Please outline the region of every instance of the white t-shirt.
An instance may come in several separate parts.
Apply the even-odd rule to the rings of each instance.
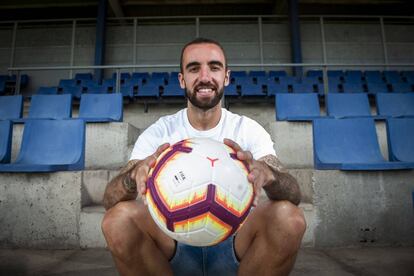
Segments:
[[[231,139],[240,145],[242,149],[250,151],[256,160],[268,154],[276,155],[273,147],[273,143],[270,136],[264,128],[255,121],[245,116],[241,116],[233,113],[223,108],[222,115],[218,124],[213,128],[205,131],[201,131],[193,128],[188,119],[187,112],[187,107],[174,114],[162,117],[143,132],[138,138],[131,154],[130,160],[136,159],[141,160],[154,153],[161,144],[166,143],[170,143],[171,145],[184,139],[190,138],[201,137],[210,138],[222,142],[224,138]]]

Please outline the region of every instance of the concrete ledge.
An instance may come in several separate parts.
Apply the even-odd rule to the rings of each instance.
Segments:
[[[402,245],[407,246],[414,245],[414,226],[412,193],[414,189],[414,170],[409,171],[380,171],[376,172],[360,171],[351,172],[339,171],[314,171],[314,205],[317,211],[318,224],[315,230],[315,246],[340,246],[375,245]]]
[[[80,248],[106,248],[106,242],[101,229],[101,224],[103,217],[105,213],[105,209],[101,206],[92,206],[88,207],[83,207],[80,216],[79,230],[80,244]]]
[[[59,172],[55,173],[42,173],[30,174],[16,173],[12,174],[8,173],[0,173],[0,247],[41,248],[56,249],[75,248],[79,246],[79,240],[78,229],[80,210],[80,202],[81,172]]]

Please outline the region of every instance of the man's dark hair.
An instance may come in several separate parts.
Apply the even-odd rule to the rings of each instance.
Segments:
[[[183,54],[186,48],[191,45],[196,44],[213,44],[218,46],[222,51],[224,56],[225,62],[224,66],[227,68],[227,60],[226,55],[224,49],[220,43],[212,39],[205,38],[201,37],[199,37],[189,42],[182,48],[180,62],[180,70],[182,74],[183,72]]]

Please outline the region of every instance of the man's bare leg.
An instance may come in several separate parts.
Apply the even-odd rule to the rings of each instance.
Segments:
[[[238,275],[287,275],[292,270],[301,241],[306,228],[306,223],[302,212],[300,208],[287,201],[266,201],[254,209],[243,226],[238,233],[235,240],[235,247],[236,253],[241,260]]]
[[[102,230],[118,270],[121,275],[172,275],[172,271],[168,261],[174,253],[175,247],[174,241],[162,232],[154,222],[150,215],[146,206],[134,200],[120,202],[106,212],[102,224]]]

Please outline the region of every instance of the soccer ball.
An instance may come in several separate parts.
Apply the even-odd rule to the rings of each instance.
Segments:
[[[150,171],[147,186],[146,198],[150,214],[158,226],[170,237],[180,242],[194,246],[207,246],[216,244],[224,240],[236,232],[246,219],[252,205],[254,197],[253,185],[247,180],[248,170],[247,164],[237,159],[235,150],[222,143],[206,138],[191,138],[179,142],[171,146],[160,155],[155,165]]]

